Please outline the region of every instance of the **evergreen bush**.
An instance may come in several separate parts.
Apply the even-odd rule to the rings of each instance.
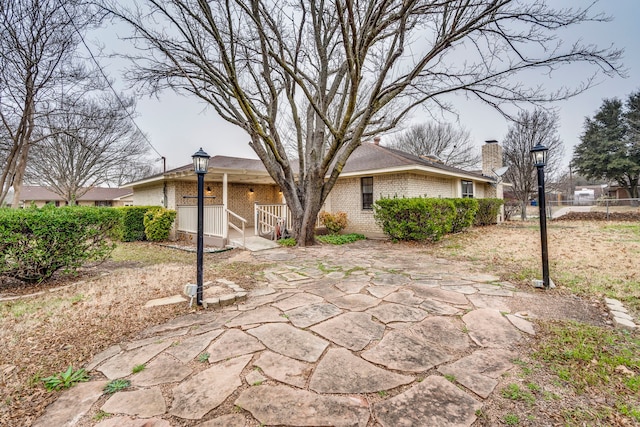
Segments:
[[[0,274],[15,278],[30,283],[46,280],[59,270],[70,272],[77,270],[83,263],[90,261],[101,261],[107,258],[114,246],[108,239],[118,225],[120,217],[119,212],[112,208],[84,207],[73,206],[57,208],[49,205],[42,208],[12,209],[0,209]]]
[[[500,207],[503,205],[504,201],[503,199],[491,198],[486,198],[482,199],[478,199],[478,211],[475,218],[474,225],[477,226],[483,226],[495,224],[497,223],[497,218],[500,211]]]
[[[421,240],[437,241],[445,234],[451,231],[456,212],[454,203],[447,199],[425,198],[382,198],[374,203],[374,217],[377,223],[385,233],[395,240]]]
[[[474,222],[479,206],[478,199],[472,198],[455,198],[449,199],[453,202],[456,213],[452,223],[451,233],[457,233],[463,231],[463,230],[472,226]]]
[[[114,237],[123,242],[140,241],[145,240],[145,232],[144,217],[146,212],[151,209],[159,209],[162,207],[156,206],[128,206],[116,208],[121,213],[121,219],[120,224],[116,232]]]
[[[163,208],[159,208],[155,209],[149,209],[144,215],[143,221],[145,229],[144,232],[148,241],[162,241],[168,239],[171,228],[176,216],[176,211]]]

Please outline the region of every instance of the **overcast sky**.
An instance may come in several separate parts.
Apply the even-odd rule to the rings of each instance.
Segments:
[[[138,99],[136,123],[146,133],[154,147],[167,159],[167,168],[177,167],[191,162],[191,155],[201,147],[209,154],[258,158],[248,145],[248,136],[240,129],[224,121],[197,99],[166,92],[155,98]],[[640,0],[607,0],[596,4],[595,10],[604,12],[614,19],[610,22],[579,25],[569,36],[571,40],[581,38],[588,43],[594,43],[601,47],[607,47],[612,44],[625,50],[623,61],[628,77],[600,78],[599,84],[588,91],[570,100],[556,103],[560,117],[560,135],[565,145],[565,165],[570,160],[574,145],[578,144],[585,117],[594,115],[604,98],[618,97],[624,100],[632,92],[640,90],[640,27],[638,23]],[[459,114],[459,124],[469,130],[478,148],[485,140],[492,139],[502,140],[510,123],[490,107],[481,103],[468,101],[459,96],[450,99]],[[122,31],[110,26],[102,30],[98,38],[107,45],[105,50],[122,48],[116,40]],[[121,66],[115,61],[100,59],[101,64],[115,81],[117,86],[121,85]],[[553,85],[560,83],[570,85],[576,84],[574,72],[568,69],[553,74]],[[550,0],[550,4],[557,7],[584,6],[590,4],[592,0]],[[417,109],[412,120],[418,124],[426,113]],[[450,117],[450,121],[455,121],[455,117]],[[382,143],[386,140],[383,134]]]

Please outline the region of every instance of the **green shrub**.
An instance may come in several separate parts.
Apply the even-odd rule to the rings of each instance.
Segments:
[[[145,233],[144,216],[147,211],[151,209],[159,209],[162,207],[156,206],[128,206],[116,208],[121,213],[121,221],[115,236],[118,240],[126,242],[135,241],[140,241],[145,240]]]
[[[341,232],[348,224],[347,219],[347,214],[344,212],[337,212],[333,214],[328,212],[322,211],[319,216],[321,222],[327,229],[331,234],[337,234]]]
[[[168,239],[171,228],[176,216],[176,211],[163,208],[159,208],[155,209],[150,209],[144,214],[143,221],[145,229],[144,230],[147,240],[152,241],[162,241]]]
[[[485,198],[483,199],[478,199],[478,211],[475,218],[474,225],[477,226],[483,226],[495,224],[497,223],[497,218],[500,211],[500,208],[504,202],[504,200],[495,198]]]
[[[291,237],[287,238],[285,238],[277,240],[277,243],[282,246],[288,247],[292,247],[296,245],[297,243],[296,239]]]
[[[42,208],[12,209],[0,209],[0,275],[4,275],[32,283],[47,279],[58,270],[69,272],[74,271],[87,261],[100,261],[107,258],[114,246],[108,239],[118,224],[120,216],[118,211],[112,208],[80,207],[76,206],[56,208],[52,206],[46,206]]]
[[[453,202],[456,214],[453,220],[451,232],[456,233],[463,231],[463,230],[472,226],[476,217],[479,205],[478,200],[474,198],[455,198],[449,199]]]
[[[374,203],[374,216],[378,225],[382,228],[385,233],[395,240],[424,240],[437,241],[445,234],[451,231],[456,212],[454,204],[451,200],[431,198],[382,198]]]
[[[317,240],[323,243],[333,244],[336,245],[340,245],[366,239],[366,237],[361,234],[352,233],[350,234],[345,234],[339,235],[335,234],[316,236]]]

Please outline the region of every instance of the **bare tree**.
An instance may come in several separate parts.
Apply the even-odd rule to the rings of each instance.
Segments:
[[[42,115],[50,113],[55,107],[56,93],[52,90],[62,82],[78,80],[78,71],[84,70],[73,65],[74,53],[79,42],[79,32],[100,20],[92,13],[93,7],[83,0],[0,0],[0,91],[0,123],[9,138],[5,153],[6,157],[0,177],[0,204],[4,200],[10,188],[14,188],[14,208],[17,204],[30,150],[38,141],[32,137]]]
[[[469,132],[464,129],[455,127],[449,123],[431,123],[415,125],[396,136],[392,143],[392,147],[419,156],[434,156],[447,165],[467,169],[478,167],[481,160],[479,150],[472,144]]]
[[[120,184],[127,176],[136,179],[150,170],[144,165],[150,163],[144,155],[146,147],[142,135],[133,124],[127,112],[135,107],[132,99],[121,102],[122,98],[102,96],[91,100],[77,100],[70,104],[63,104],[61,111],[46,118],[46,125],[37,130],[44,134],[39,143],[33,147],[34,161],[29,164],[29,177],[35,182],[49,188],[72,205],[92,187],[107,184]]]
[[[152,92],[168,88],[194,95],[210,105],[224,119],[243,128],[249,134],[250,144],[283,192],[293,216],[294,230],[299,245],[313,244],[316,216],[352,152],[366,139],[392,129],[417,106],[441,108],[443,95],[460,91],[500,109],[503,103],[525,101],[536,103],[567,98],[588,88],[592,80],[588,76],[582,84],[550,93],[539,86],[530,87],[512,78],[521,71],[539,69],[550,73],[562,65],[580,62],[596,73],[618,74],[620,51],[560,41],[555,33],[582,22],[607,20],[603,16],[576,9],[554,9],[541,0],[514,2],[510,0],[446,0],[435,2],[412,0],[372,0],[355,2],[351,0],[230,0],[210,2],[198,0],[147,0],[132,6],[117,5],[116,0],[104,0],[112,13],[130,24],[134,32],[131,39],[140,49],[130,76]],[[293,141],[297,155],[289,156],[286,148]]]
[[[522,111],[515,122],[511,125],[503,142],[503,152],[504,164],[509,167],[504,177],[511,183],[510,189],[521,204],[521,218],[526,220],[526,208],[529,197],[537,187],[536,174],[536,169],[531,159],[530,149],[539,144],[543,144],[549,149],[547,164],[544,171],[550,175],[557,171],[563,155],[563,144],[558,135],[558,117],[555,112],[536,109],[534,112]]]

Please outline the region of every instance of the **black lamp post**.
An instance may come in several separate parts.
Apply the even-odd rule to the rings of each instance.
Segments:
[[[200,148],[192,157],[194,166],[194,170],[197,175],[197,289],[196,302],[198,306],[203,304],[203,229],[204,215],[204,176],[208,170],[208,164],[210,156]]]
[[[548,148],[539,143],[530,150],[533,163],[537,169],[538,193],[538,199],[540,223],[542,258],[543,279],[542,284],[545,289],[549,289],[550,285],[548,261],[547,239],[546,216],[546,203],[545,194],[544,167],[547,162]]]

